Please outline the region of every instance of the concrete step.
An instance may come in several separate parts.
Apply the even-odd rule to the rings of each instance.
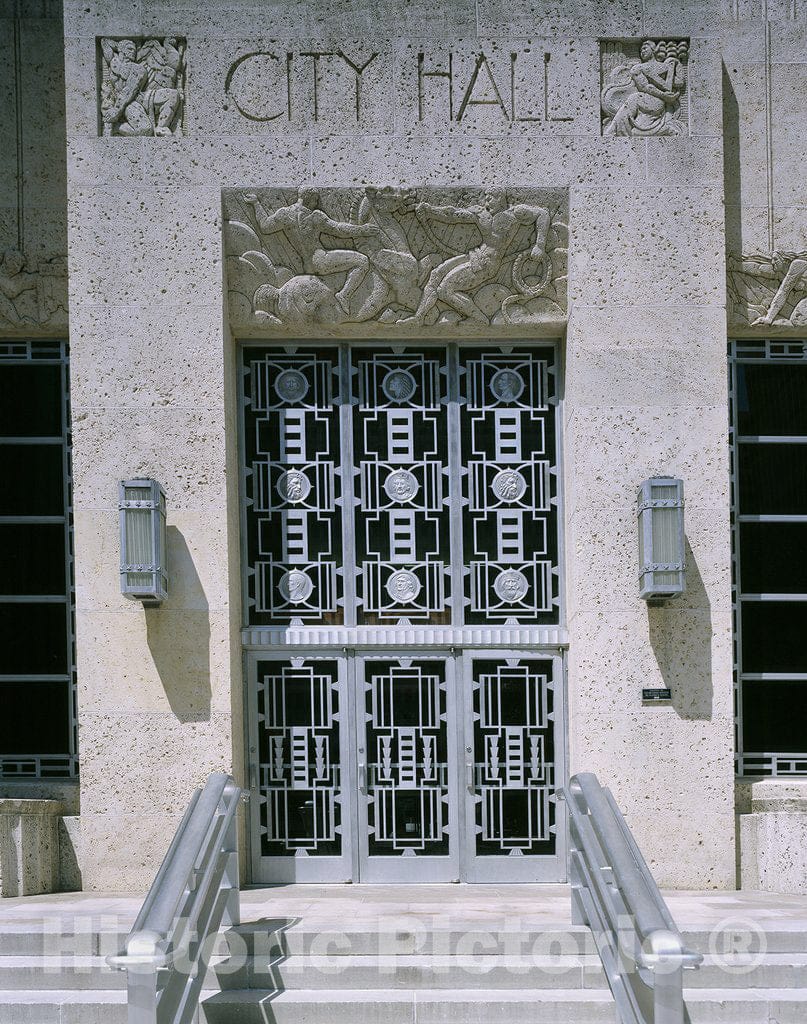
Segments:
[[[268,991],[319,990],[323,991],[484,990],[598,989],[607,986],[598,956],[591,954],[554,957],[501,955],[457,956],[400,954],[396,956],[213,957],[203,985],[209,991],[251,988]],[[0,956],[0,997],[4,991],[44,989],[72,990],[119,990],[126,987],[126,974],[109,968],[102,957]],[[699,971],[687,971],[684,984],[691,990],[722,989],[807,989],[807,954],[766,954],[763,959],[707,957]]]
[[[585,955],[597,952],[591,934],[586,927],[552,926],[518,928],[514,925],[494,923],[487,929],[475,926],[428,930],[414,927],[404,919],[399,930],[348,927],[337,931],[331,926],[320,928],[284,920],[251,922],[219,933],[214,952],[241,951],[265,956],[280,955],[363,955],[499,953],[507,955],[535,954],[554,955],[565,953]],[[125,943],[129,928],[92,927],[76,932],[40,923],[0,924],[0,955],[107,955],[118,952]],[[807,953],[807,928],[760,930],[754,927],[745,932],[716,934],[706,930],[684,930],[682,934],[687,945],[703,953],[750,948],[756,951],[762,942],[766,951],[772,953]]]
[[[552,989],[497,991],[490,990],[429,992],[406,990],[388,992],[307,990],[268,992],[251,989],[204,994],[200,1010],[200,1024],[350,1024],[548,1024],[613,1024],[615,1006],[607,990],[574,990]],[[125,991],[81,990],[51,990],[3,992],[0,996],[0,1024],[126,1024],[127,1015]],[[686,992],[686,1003],[690,1024],[803,1024],[807,1017],[807,989],[719,990]]]
[[[271,994],[250,990],[221,993],[203,1000],[200,1017],[207,1024],[265,1024],[269,1019],[275,1024],[416,1024],[504,1024],[597,1024],[604,1021],[613,1024],[615,1009],[609,991],[546,989],[536,990],[489,991],[391,992],[383,994],[360,991],[293,991]],[[686,994],[690,1024],[803,1024],[807,1017],[807,990],[772,990],[763,991],[718,990]]]

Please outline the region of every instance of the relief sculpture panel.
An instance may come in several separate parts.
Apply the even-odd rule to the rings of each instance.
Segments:
[[[65,256],[33,261],[17,248],[8,248],[0,257],[0,328],[6,333],[27,333],[34,327],[41,329],[65,330],[67,325],[67,262]]]
[[[182,134],[182,126],[185,89],[185,40],[167,37],[161,40],[156,38],[103,38],[99,40],[100,53],[99,96],[101,134],[129,137],[150,136],[162,137]]]
[[[426,328],[462,323],[464,328],[504,324],[563,323],[566,309],[567,198],[565,189],[457,190],[382,188],[225,190],[225,236],[231,323],[240,330],[280,325],[301,330],[348,324],[388,325],[389,329]]]
[[[606,41],[601,44],[602,81],[601,98],[603,135],[636,137],[689,135],[687,84],[689,40],[646,39],[640,42]]]
[[[729,322],[738,326],[767,327],[807,327],[807,252],[774,251],[770,253],[754,253],[728,257],[728,296]]]

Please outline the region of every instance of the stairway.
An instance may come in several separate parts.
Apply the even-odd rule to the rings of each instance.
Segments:
[[[200,1009],[199,1024],[492,1024],[587,1024],[614,1020],[614,1006],[588,931],[558,920],[515,917],[510,902],[503,913],[488,895],[463,922],[449,904],[440,912],[442,887],[422,887],[421,894],[436,890],[429,914],[401,903],[397,916],[353,912],[340,921],[338,905],[326,916],[316,904],[282,920],[244,908],[251,921],[217,937]],[[46,921],[5,922],[0,905],[0,1024],[115,1024],[126,1021],[125,975],[106,968],[104,956],[119,949],[129,923],[116,930],[96,921],[87,929],[48,928]],[[691,1024],[803,1024],[807,1019],[807,927],[778,926],[772,913],[764,925],[765,955],[751,963],[740,954],[722,955],[706,927],[682,928],[687,944],[707,954],[702,970],[685,974]],[[261,910],[272,905],[271,890],[265,890]]]

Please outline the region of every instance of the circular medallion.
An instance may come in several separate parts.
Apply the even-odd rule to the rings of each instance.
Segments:
[[[526,596],[529,585],[527,579],[521,571],[514,569],[509,569],[500,572],[493,584],[493,589],[501,601],[512,604],[521,601]]]
[[[415,600],[421,589],[421,585],[416,575],[408,570],[399,570],[392,573],[386,583],[386,589],[394,603],[407,604]]]
[[[518,500],[524,495],[527,485],[521,473],[514,469],[505,469],[496,474],[492,482],[492,489],[497,498],[505,502],[514,502]]]
[[[392,501],[401,502],[408,501],[415,497],[419,489],[418,481],[411,471],[401,469],[393,472],[388,475],[383,485],[386,494]]]
[[[307,574],[300,570],[291,570],[283,575],[278,584],[278,589],[283,597],[292,604],[298,604],[306,601],[313,591],[313,582]]]
[[[497,399],[505,403],[516,402],[524,390],[524,383],[521,377],[514,369],[502,369],[494,373],[490,383],[490,387],[493,394]]]
[[[311,491],[311,484],[305,474],[298,470],[291,469],[281,474],[276,485],[276,489],[282,500],[291,503],[302,503]]]
[[[406,402],[414,395],[417,386],[415,378],[408,370],[396,369],[388,372],[382,382],[382,390],[389,400],[395,402]]]
[[[281,372],[276,379],[274,385],[275,390],[281,400],[288,402],[302,401],[310,388],[304,375],[296,369],[286,369]]]

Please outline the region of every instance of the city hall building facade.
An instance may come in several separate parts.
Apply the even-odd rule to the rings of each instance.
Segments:
[[[558,789],[573,771],[593,771],[613,790],[660,885],[684,888],[804,888],[807,823],[807,196],[804,121],[807,13],[791,2],[619,3],[243,4],[14,0],[0,6],[3,113],[0,303],[2,510],[0,815],[46,822],[61,859],[50,887],[131,892],[149,885],[191,792],[213,770],[231,771],[250,794],[241,822],[247,882],[565,881],[568,835]]]

